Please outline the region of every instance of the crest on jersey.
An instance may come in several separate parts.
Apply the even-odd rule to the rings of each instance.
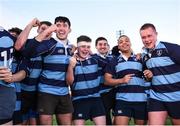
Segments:
[[[162,50],[157,50],[156,52],[157,56],[161,56],[162,54]]]
[[[62,53],[60,54],[64,53],[64,50],[63,49],[59,49],[58,52],[58,53]]]

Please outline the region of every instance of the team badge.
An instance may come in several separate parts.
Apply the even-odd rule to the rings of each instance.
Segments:
[[[157,50],[156,52],[157,56],[161,56],[162,54],[162,50]]]
[[[60,54],[64,53],[64,50],[63,49],[59,49],[58,52],[58,53],[62,53]]]

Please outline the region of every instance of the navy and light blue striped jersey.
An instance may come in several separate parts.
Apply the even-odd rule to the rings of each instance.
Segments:
[[[10,69],[12,68],[13,52],[13,47],[15,39],[14,37],[10,35],[10,33],[5,30],[1,27],[0,28],[0,66],[4,66],[9,68]],[[8,87],[14,87],[14,85],[12,84],[8,84],[3,81],[0,80],[0,84]]]
[[[23,59],[20,55],[16,55],[19,53],[15,51],[14,54],[14,56],[12,64],[12,70],[13,74],[19,71],[24,70],[26,73],[27,76],[29,73],[28,64],[28,60],[24,58]],[[21,83],[19,82],[14,82],[16,93],[16,102],[15,111],[20,111],[21,109]],[[16,57],[17,56],[19,57]]]
[[[29,73],[30,71],[29,75],[30,76],[28,76],[22,81],[21,88],[23,91],[27,91],[31,92],[32,90],[32,92],[37,91],[38,83],[39,83],[39,79],[42,69],[42,56],[32,57],[34,58],[27,57],[29,56],[24,54],[26,54],[26,47],[27,49],[30,41],[31,43],[31,39],[28,39],[25,45],[25,46],[22,51],[21,51],[24,56],[28,58],[29,58],[29,70],[30,68]]]
[[[173,102],[180,101],[180,63],[179,65],[178,61],[180,61],[180,57],[179,53],[180,47],[179,45],[171,44],[169,43],[167,44],[163,42],[159,42],[155,48],[151,51],[147,49],[144,50],[144,55],[143,60],[146,64],[147,68],[151,70],[153,74],[152,83],[152,85],[150,91],[150,98],[151,98],[162,101],[169,102]],[[177,59],[177,62],[176,64],[172,59]],[[167,51],[170,49],[172,51]]]
[[[144,81],[142,77],[143,75],[142,70],[143,72],[143,66],[141,61],[136,59],[136,57],[133,53],[128,59],[127,61],[120,55],[112,59],[109,65],[109,66],[106,67],[106,73],[108,73],[116,77],[117,78],[123,78],[125,75],[130,74],[135,74],[129,82],[124,84],[119,84],[117,88],[116,99],[117,100],[121,100],[131,102],[146,102],[147,100],[147,95],[145,92]]]
[[[61,42],[57,42],[56,40],[52,39],[48,40],[44,40],[46,41],[40,43],[38,42],[30,43],[35,45],[32,45],[29,47],[35,47],[33,51],[33,55],[36,56],[42,55],[43,59],[42,72],[40,78],[39,84],[38,85],[38,89],[39,91],[56,95],[67,95],[69,92],[68,86],[66,83],[65,77],[66,75],[68,65],[70,56],[72,55],[71,51],[72,47],[73,46],[68,43],[65,47]]]
[[[77,100],[86,98],[99,97],[100,97],[100,91],[99,93],[100,88],[99,86],[100,82],[98,74],[98,69],[100,65],[102,67],[106,65],[102,63],[104,62],[98,60],[97,57],[90,56],[89,58],[83,61],[80,61],[78,60],[76,65],[74,69],[74,81],[71,87],[72,95],[72,100]]]
[[[104,69],[106,68],[99,67],[98,70],[98,75],[100,82],[100,93],[102,93],[109,92],[113,87],[114,89],[114,86],[104,85]],[[102,61],[103,62],[105,63],[103,64],[107,64],[111,61],[109,60],[112,60],[113,56],[110,54],[109,54],[104,57],[99,56],[101,55],[96,54],[92,55],[97,58],[97,59]]]

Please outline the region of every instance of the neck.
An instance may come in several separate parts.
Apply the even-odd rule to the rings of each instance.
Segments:
[[[130,51],[126,52],[122,52],[123,55],[129,58],[130,57],[132,52]]]

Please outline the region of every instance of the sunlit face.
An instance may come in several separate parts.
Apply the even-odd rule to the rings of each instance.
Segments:
[[[119,48],[121,52],[127,52],[131,51],[131,46],[130,39],[128,37],[124,36],[122,37],[120,37],[118,41],[118,48]]]
[[[145,47],[146,48],[153,49],[155,46],[157,39],[157,32],[150,27],[146,29],[140,31],[140,35],[142,40]]]
[[[59,38],[61,40],[66,40],[68,36],[68,35],[71,31],[71,30],[67,22],[63,23],[65,22],[56,22],[57,28],[56,34],[57,38]]]
[[[90,55],[91,48],[90,44],[86,44],[88,45],[82,45],[78,47],[78,53],[80,57],[80,58],[85,59]],[[89,43],[88,41],[87,43]]]
[[[108,53],[109,49],[109,48],[108,44],[106,40],[102,40],[98,41],[98,42],[96,46],[97,51],[101,54],[103,55]]]

